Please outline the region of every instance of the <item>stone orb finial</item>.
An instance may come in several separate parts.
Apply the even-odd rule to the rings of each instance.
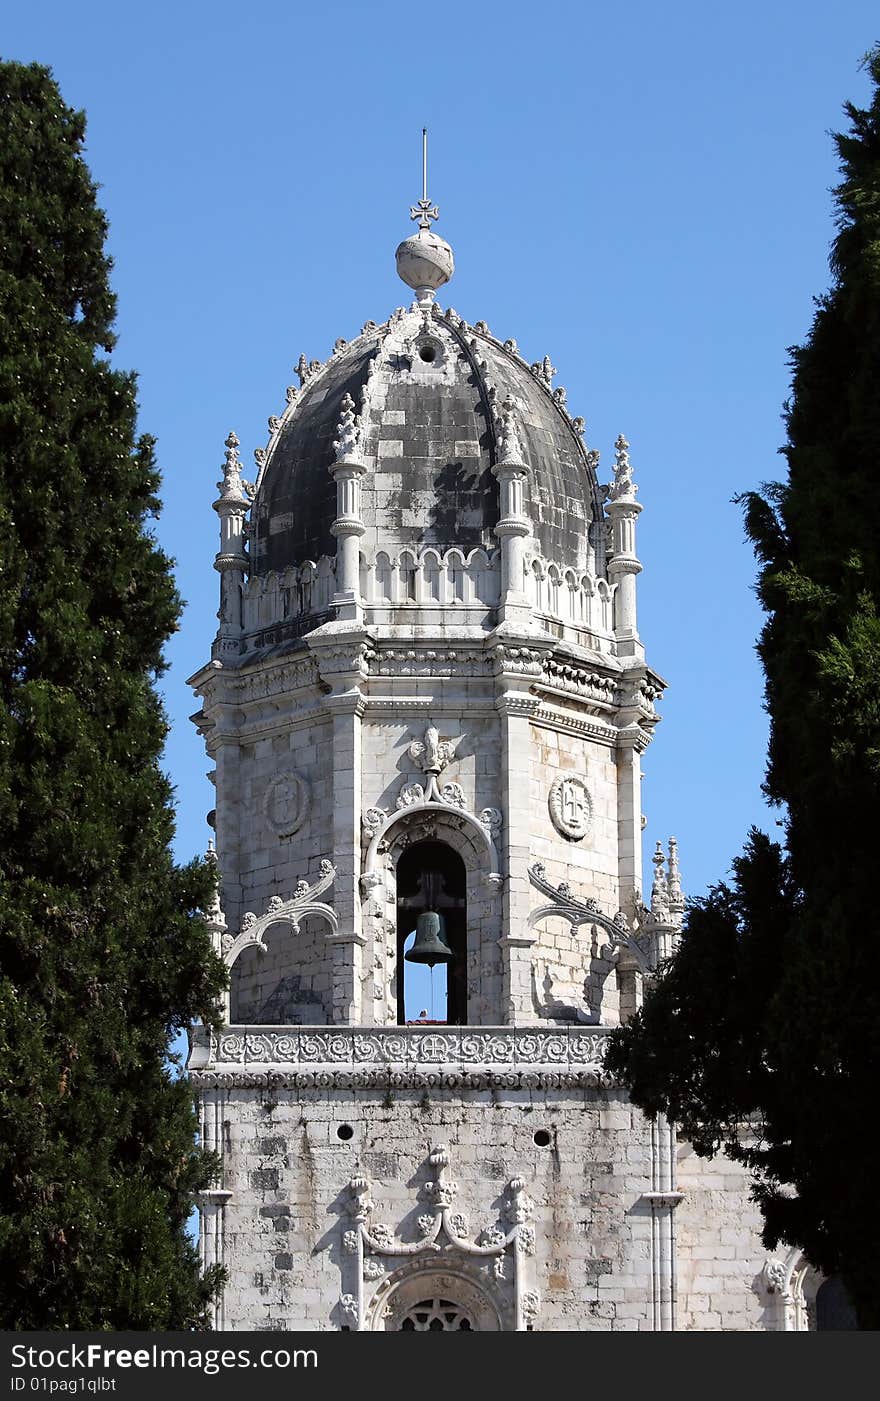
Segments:
[[[454,272],[454,260],[452,247],[432,231],[420,229],[416,234],[401,242],[396,251],[396,263],[398,275],[410,287],[415,290],[420,300],[431,300],[438,289],[450,280]]]

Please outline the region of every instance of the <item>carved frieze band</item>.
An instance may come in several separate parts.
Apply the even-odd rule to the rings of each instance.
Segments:
[[[210,1035],[202,1028],[195,1028],[189,1069],[197,1083],[204,1085],[257,1085],[271,1082],[293,1088],[395,1088],[445,1086],[452,1088],[576,1088],[611,1082],[603,1074],[602,1063],[608,1031],[603,1029],[561,1028],[548,1032],[525,1028],[424,1030],[420,1028],[391,1026],[384,1028],[287,1028],[279,1029],[232,1027]]]

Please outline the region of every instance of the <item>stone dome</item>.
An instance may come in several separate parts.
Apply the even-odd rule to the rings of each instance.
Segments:
[[[531,366],[519,355],[514,341],[498,342],[481,321],[470,327],[453,312],[425,306],[395,312],[383,326],[369,322],[353,342],[338,341],[328,363],[299,361],[300,390],[288,390],[288,406],[283,418],[269,420],[273,435],[261,461],[251,520],[250,572],[257,577],[336,554],[331,527],[337,512],[336,487],[330,473],[345,395],[351,395],[358,418],[360,453],[367,468],[362,481],[363,556],[426,547],[494,550],[498,546],[493,529],[499,519],[499,486],[491,470],[498,458],[497,437],[500,406],[509,398],[514,408],[524,460],[529,467],[525,503],[535,545],[546,560],[577,570],[595,567],[602,552],[602,511],[593,455],[582,442],[583,421],[568,417],[564,390],[553,390],[550,359]]]

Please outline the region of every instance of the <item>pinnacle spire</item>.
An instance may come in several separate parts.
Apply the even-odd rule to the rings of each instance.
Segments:
[[[427,128],[422,128],[422,198],[410,209],[410,218],[418,222],[418,232],[401,243],[396,252],[397,273],[405,283],[415,291],[418,305],[423,309],[429,309],[438,289],[451,279],[454,271],[454,260],[451,246],[431,230],[431,223],[439,217],[439,209],[427,196]]]
[[[410,219],[418,221],[418,228],[423,231],[430,231],[431,221],[439,218],[439,208],[431,202],[427,195],[427,128],[422,128],[422,198],[410,210]]]

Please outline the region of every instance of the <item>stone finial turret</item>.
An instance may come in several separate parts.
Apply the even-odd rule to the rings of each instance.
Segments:
[[[644,653],[637,629],[636,579],[642,568],[636,552],[636,523],[642,508],[636,497],[632,466],[629,457],[629,444],[622,434],[616,439],[614,474],[608,493],[606,509],[612,524],[612,553],[608,565],[609,578],[616,584],[614,608],[614,628],[619,656],[643,657]]]
[[[361,448],[362,431],[355,412],[355,405],[350,393],[346,392],[341,403],[341,414],[337,430],[337,436],[333,444],[337,463],[362,462]]]
[[[682,891],[678,854],[678,843],[674,837],[670,837],[669,842],[668,873],[667,879],[668,899],[670,914],[677,917],[680,923],[680,918],[685,908],[685,898]]]
[[[225,450],[222,480],[216,484],[221,496],[221,501],[248,503],[250,498],[249,485],[241,476],[241,465],[238,452],[240,440],[234,431],[230,431],[225,440]]]
[[[638,490],[633,481],[633,471],[629,456],[629,443],[621,433],[617,438],[615,444],[615,454],[614,477],[609,494],[609,500],[614,501],[634,500]]]
[[[213,839],[210,838],[205,858],[214,869],[215,881],[213,896],[205,914],[205,922],[217,954],[221,956],[226,952],[226,944],[229,938],[227,924],[220,900],[219,875],[217,856]]]
[[[498,423],[498,464],[522,464],[524,460],[517,422],[514,401],[508,392],[501,407]]]
[[[502,590],[500,617],[503,622],[528,622],[527,601],[524,590],[524,544],[531,532],[529,520],[526,513],[524,486],[528,473],[518,428],[516,406],[509,392],[505,398],[496,421],[497,439],[497,460],[492,470],[499,483],[500,517],[493,530],[501,545]]]
[[[220,625],[214,645],[215,658],[225,653],[238,654],[242,627],[241,594],[247,563],[244,541],[245,518],[254,494],[254,487],[243,479],[238,451],[239,439],[233,430],[226,437],[222,480],[216,484],[220,494],[213,504],[220,521],[220,547],[213,563],[221,578],[219,619]]]
[[[352,396],[347,391],[341,402],[341,412],[334,444],[335,460],[328,468],[337,486],[337,515],[330,530],[337,540],[336,579],[337,588],[332,600],[340,620],[361,621],[363,616],[359,584],[359,539],[366,532],[361,516],[361,490],[360,479],[366,469],[362,448],[363,432]]]
[[[659,921],[668,919],[669,913],[669,891],[666,870],[666,861],[661,842],[658,839],[652,859],[654,874],[651,896],[651,914]]]

